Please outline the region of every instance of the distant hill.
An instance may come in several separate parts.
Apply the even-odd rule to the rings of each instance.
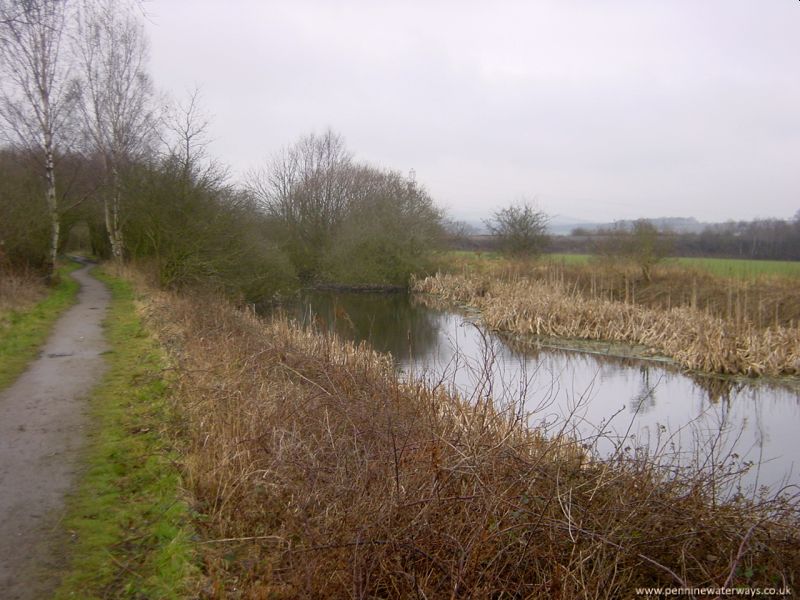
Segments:
[[[658,229],[664,231],[670,231],[676,233],[699,233],[712,223],[701,222],[692,217],[663,217],[659,218],[646,219]],[[566,221],[550,228],[551,235],[568,235],[576,228],[580,228],[590,232],[600,229],[610,229],[616,227],[621,227],[627,229],[631,229],[635,220],[621,220],[614,222],[598,223],[582,222],[569,226]]]
[[[599,225],[583,219],[579,219],[567,216],[559,215],[555,215],[550,220],[548,224],[548,232],[552,235],[569,235],[573,229],[580,227],[591,230],[597,228]]]
[[[556,215],[551,217],[548,227],[548,233],[555,236],[570,235],[577,227],[591,232],[601,229],[610,229],[618,226],[630,229],[636,219],[629,219],[610,222],[595,222],[563,215]],[[718,224],[709,222],[702,222],[693,217],[662,217],[658,218],[647,219],[660,230],[678,233],[701,233],[706,227]],[[470,218],[459,221],[468,226],[469,233],[475,235],[483,235],[489,233],[482,219]]]

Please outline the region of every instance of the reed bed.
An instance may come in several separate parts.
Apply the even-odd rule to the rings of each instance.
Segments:
[[[183,456],[184,481],[196,512],[205,577],[201,595],[206,598],[629,598],[640,585],[699,586],[743,585],[796,586],[800,565],[800,532],[797,497],[736,494],[736,470],[713,461],[713,470],[622,446],[610,459],[600,460],[587,439],[579,444],[564,432],[530,428],[517,406],[482,398],[467,402],[439,387],[398,380],[389,357],[282,320],[267,321],[212,297],[184,297],[150,292],[144,311],[148,325],[169,352],[176,377],[176,401],[183,420],[175,427]],[[734,492],[720,495],[721,484]]]
[[[792,326],[800,324],[800,282],[797,278],[775,274],[755,274],[749,277],[721,276],[681,262],[669,261],[655,266],[652,270],[650,282],[643,278],[639,267],[626,261],[599,257],[586,257],[579,261],[567,261],[562,258],[521,259],[491,258],[467,254],[463,255],[444,255],[439,265],[442,272],[471,276],[492,277],[508,281],[523,279],[568,286],[571,292],[593,300],[601,299],[636,304],[647,308],[666,309],[677,307],[694,308],[725,320],[734,327],[748,325],[758,328],[773,326]]]
[[[634,303],[583,295],[570,281],[556,279],[546,281],[523,277],[501,278],[490,275],[458,275],[441,273],[412,283],[415,292],[433,294],[451,302],[470,305],[480,309],[484,323],[490,328],[509,333],[609,341],[637,344],[669,356],[688,369],[725,374],[739,374],[751,376],[800,375],[800,326],[769,326],[760,328],[748,321],[732,321],[692,306],[678,306],[670,308],[653,308]]]

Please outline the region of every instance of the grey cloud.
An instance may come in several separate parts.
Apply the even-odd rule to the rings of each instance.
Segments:
[[[413,168],[438,200],[460,215],[485,214],[523,194],[540,196],[547,209],[585,219],[680,215],[709,219],[791,216],[800,206],[800,81],[795,63],[800,53],[800,3],[733,0],[656,2],[639,0],[500,2],[182,2],[174,0],[152,4],[153,69],[159,85],[177,93],[200,82],[209,112],[215,115],[215,153],[241,171],[254,165],[303,134],[329,126],[342,133],[359,158],[404,171]]]

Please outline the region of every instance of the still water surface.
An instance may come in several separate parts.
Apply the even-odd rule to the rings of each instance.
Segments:
[[[447,384],[471,400],[487,394],[509,407],[522,404],[532,424],[545,424],[555,431],[567,421],[578,437],[595,442],[600,453],[611,453],[616,445],[659,447],[671,453],[679,451],[684,463],[698,455],[706,457],[712,449],[717,461],[734,452],[738,457],[734,462],[752,461],[756,464],[744,478],[747,486],[800,484],[800,393],[787,387],[731,381],[687,375],[664,363],[537,347],[533,344],[506,339],[480,328],[474,316],[429,307],[405,294],[366,294],[317,292],[306,294],[286,311],[299,321],[335,331],[346,339],[369,342],[376,350],[392,353],[399,371],[409,376]]]

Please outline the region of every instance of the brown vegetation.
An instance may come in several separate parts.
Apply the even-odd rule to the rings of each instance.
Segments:
[[[623,342],[643,345],[673,358],[685,368],[717,373],[778,376],[800,374],[800,328],[797,324],[800,313],[796,282],[780,278],[764,279],[753,282],[726,279],[675,267],[657,269],[648,283],[624,267],[600,264],[571,266],[500,261],[479,271],[464,267],[461,274],[443,274],[416,281],[413,286],[416,291],[435,294],[453,302],[475,306],[482,311],[484,321],[490,328],[513,333]]]
[[[22,310],[33,305],[44,297],[46,291],[46,287],[40,275],[31,271],[16,269],[4,268],[0,264],[0,324],[3,322],[3,317],[12,311]]]
[[[747,322],[760,328],[772,325],[791,326],[800,323],[800,283],[796,278],[764,274],[752,277],[725,277],[712,274],[706,270],[673,263],[660,264],[653,269],[650,282],[646,281],[635,264],[614,258],[592,257],[586,262],[566,262],[561,259],[540,261],[491,259],[479,254],[443,254],[438,266],[442,272],[484,276],[512,281],[521,279],[568,284],[573,291],[587,298],[613,300],[654,308],[665,309],[682,306],[696,308],[715,316],[743,324]]]
[[[589,598],[631,596],[636,585],[794,585],[800,569],[800,545],[796,499],[747,500],[736,493],[721,501],[720,485],[731,484],[729,469],[668,466],[669,458],[621,447],[609,461],[597,460],[591,443],[580,446],[563,434],[530,429],[516,407],[496,407],[488,398],[471,405],[439,389],[398,381],[388,357],[279,320],[267,322],[218,300],[148,293],[147,322],[170,353],[176,374],[186,484],[197,512],[207,579],[205,598],[520,598],[524,597]]]

